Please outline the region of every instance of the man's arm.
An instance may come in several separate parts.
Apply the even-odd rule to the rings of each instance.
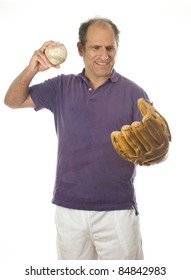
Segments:
[[[35,51],[29,63],[29,64],[17,78],[13,81],[8,90],[5,96],[4,102],[8,107],[13,108],[35,108],[35,105],[31,97],[30,97],[28,89],[31,82],[35,75],[39,72],[45,71],[51,67],[59,68],[59,65],[55,66],[51,64],[45,55],[44,52],[47,46],[57,44],[53,41],[49,41],[45,43],[44,44],[39,50]]]
[[[29,66],[24,69],[24,70],[12,83],[9,88],[5,96],[4,103],[9,107],[14,109],[15,108],[34,108],[35,106],[28,92],[28,88],[30,83],[35,75],[35,74],[31,72]]]

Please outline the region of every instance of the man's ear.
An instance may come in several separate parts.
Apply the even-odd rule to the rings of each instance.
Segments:
[[[83,56],[83,47],[81,43],[79,41],[77,44],[78,52],[80,56]]]

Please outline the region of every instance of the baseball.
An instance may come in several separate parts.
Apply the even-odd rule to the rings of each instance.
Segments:
[[[45,54],[49,61],[54,65],[58,65],[62,63],[66,60],[67,56],[67,51],[65,46],[63,45],[65,44],[60,43],[56,45],[51,45],[46,48],[45,50]]]

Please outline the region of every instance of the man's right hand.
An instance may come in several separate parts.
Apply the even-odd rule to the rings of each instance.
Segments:
[[[33,55],[29,63],[28,67],[31,71],[35,73],[35,74],[39,72],[45,71],[51,67],[58,68],[61,66],[59,65],[55,65],[51,64],[49,60],[48,59],[45,54],[45,50],[48,46],[52,45],[56,45],[58,43],[54,41],[49,41],[45,42],[40,49],[36,50]]]

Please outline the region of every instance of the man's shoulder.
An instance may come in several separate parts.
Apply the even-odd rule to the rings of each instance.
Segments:
[[[141,89],[143,90],[142,88],[138,83],[131,79],[121,74],[117,73],[116,74],[118,75],[118,79],[125,84],[131,86],[133,88]]]

